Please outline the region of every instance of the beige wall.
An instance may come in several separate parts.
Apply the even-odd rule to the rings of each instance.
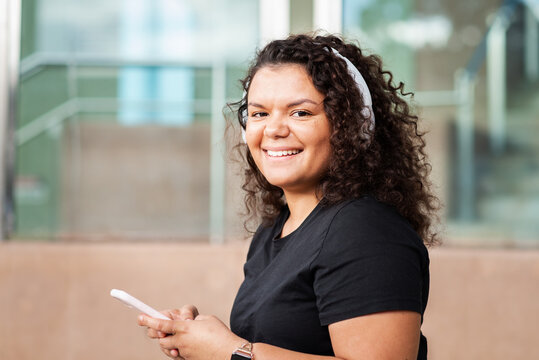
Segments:
[[[127,290],[159,309],[173,307],[186,303],[196,303],[202,312],[215,314],[226,322],[235,292],[240,283],[247,242],[221,246],[170,243],[166,244],[102,244],[26,243],[0,243],[0,360],[52,359],[57,360],[78,359],[164,359],[156,345],[144,337],[143,332],[136,324],[136,313],[108,296],[109,290],[115,287]],[[539,251],[483,250],[458,250],[442,248],[431,251],[431,296],[423,328],[429,340],[430,360],[469,359],[526,359],[539,358],[539,345],[536,340],[539,326]]]
[[[435,360],[476,359],[494,360],[539,359],[539,264],[539,251],[448,249],[442,248],[431,252],[431,288],[429,304],[425,316],[423,330],[428,339],[431,358]]]

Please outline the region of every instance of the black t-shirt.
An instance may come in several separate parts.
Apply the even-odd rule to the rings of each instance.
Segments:
[[[391,207],[381,203],[369,196],[331,206],[318,205],[297,229],[286,237],[280,238],[282,228],[289,215],[288,209],[283,210],[271,227],[259,227],[252,240],[244,268],[245,279],[239,290],[232,309],[230,322],[232,331],[248,341],[265,343],[291,350],[318,355],[334,355],[328,330],[329,324],[363,315],[390,310],[409,310],[423,314],[427,303],[429,287],[429,261],[427,249],[410,224]],[[421,335],[418,359],[426,359],[427,348],[426,339]]]

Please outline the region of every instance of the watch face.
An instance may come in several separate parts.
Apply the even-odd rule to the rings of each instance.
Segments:
[[[235,353],[233,355],[232,353],[231,360],[240,360],[253,359],[249,356],[243,355]]]

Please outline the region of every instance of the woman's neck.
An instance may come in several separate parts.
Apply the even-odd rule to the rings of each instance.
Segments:
[[[284,224],[281,236],[282,237],[286,236],[298,228],[318,204],[320,200],[315,194],[309,194],[287,193],[285,190],[285,196],[290,213],[289,217]]]

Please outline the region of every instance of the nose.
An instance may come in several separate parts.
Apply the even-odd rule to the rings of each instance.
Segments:
[[[271,138],[280,138],[287,137],[290,132],[288,125],[287,119],[285,115],[277,114],[273,114],[267,119],[264,131],[264,136]]]

